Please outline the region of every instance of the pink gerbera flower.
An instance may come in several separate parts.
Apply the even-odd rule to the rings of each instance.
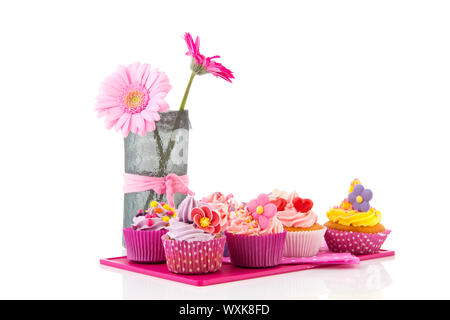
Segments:
[[[210,73],[217,77],[219,77],[229,82],[234,78],[233,72],[228,69],[221,64],[213,60],[221,57],[217,55],[210,57],[206,57],[200,53],[199,46],[200,48],[200,40],[198,36],[194,42],[192,37],[190,33],[186,33],[184,38],[188,47],[188,52],[185,54],[192,57],[191,69],[195,73],[199,75],[207,73]]]
[[[97,99],[97,110],[99,116],[105,116],[106,125],[108,129],[115,127],[116,131],[120,130],[125,138],[130,131],[144,137],[147,132],[152,132],[156,127],[155,122],[160,120],[159,112],[163,112],[169,110],[169,106],[164,100],[171,87],[169,80],[166,74],[155,69],[151,70],[150,64],[135,63],[128,66],[119,66],[117,72],[106,78],[100,89],[100,93]]]
[[[277,207],[273,204],[269,202],[269,198],[267,194],[260,194],[256,199],[252,200],[248,203],[247,208],[251,213],[253,218],[258,221],[259,224],[262,230],[268,227],[270,222],[270,219],[274,217],[277,211]]]

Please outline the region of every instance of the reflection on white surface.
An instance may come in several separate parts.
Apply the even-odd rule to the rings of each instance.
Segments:
[[[375,261],[369,263],[363,263],[357,268],[346,268],[337,273],[330,274],[326,272],[323,273],[323,277],[329,293],[328,298],[335,299],[379,299],[383,298],[383,289],[389,286],[393,281],[381,262]]]
[[[198,287],[175,282],[167,280],[144,276],[127,272],[123,274],[123,295],[124,299],[201,299],[306,299],[310,298],[313,299],[326,293],[326,287],[323,280],[313,277],[299,276],[292,278],[281,275],[233,282],[203,287]]]
[[[167,280],[107,267],[102,268],[122,275],[123,288],[123,299],[130,299],[268,299],[376,299],[383,298],[383,290],[392,284],[392,280],[382,263],[395,258],[387,258],[376,261],[366,261],[357,266],[333,266],[278,275],[202,287],[198,287]]]

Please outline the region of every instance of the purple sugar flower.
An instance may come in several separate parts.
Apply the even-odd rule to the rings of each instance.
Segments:
[[[353,189],[353,191],[349,194],[348,199],[349,201],[352,205],[354,210],[360,211],[363,212],[367,211],[370,209],[370,205],[369,201],[372,199],[373,195],[372,191],[370,189],[366,189],[360,184],[356,184]]]

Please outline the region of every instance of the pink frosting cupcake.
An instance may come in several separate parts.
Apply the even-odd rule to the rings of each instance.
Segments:
[[[281,223],[276,216],[276,206],[270,203],[267,194],[260,194],[258,198],[249,202],[247,207],[241,207],[231,213],[229,217],[230,221],[225,233],[228,247],[230,254],[231,262],[237,266],[257,268],[266,267],[271,267],[280,264],[282,257],[286,238],[286,234]]]
[[[312,210],[313,202],[309,199],[301,199],[296,192],[292,192],[287,198],[275,198],[270,202],[277,205],[277,217],[280,221],[287,232],[284,256],[289,257],[298,257],[313,256],[318,253],[324,235],[326,231],[324,227],[317,223],[318,215]]]
[[[230,212],[234,211],[238,206],[238,202],[234,198],[232,194],[226,196],[220,192],[215,192],[210,195],[202,198],[202,202],[207,204],[220,215],[221,223],[221,229],[224,230],[228,227],[229,223],[229,218]]]

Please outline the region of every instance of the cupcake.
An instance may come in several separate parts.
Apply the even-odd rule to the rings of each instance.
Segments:
[[[216,192],[204,198],[203,197],[202,202],[207,204],[220,215],[221,221],[221,226],[222,230],[226,229],[229,223],[229,218],[230,212],[234,211],[238,206],[238,202],[234,198],[232,194],[225,196],[220,192]]]
[[[250,201],[246,207],[242,206],[230,214],[230,223],[226,230],[226,238],[231,260],[234,265],[245,267],[257,268],[277,266],[281,263],[286,238],[286,234],[281,223],[276,216],[277,209],[275,205],[269,202],[269,197],[265,194],[260,194],[257,199]]]
[[[125,243],[127,252],[127,258],[131,261],[143,263],[157,263],[165,261],[165,257],[164,250],[162,245],[161,238],[167,231],[166,229],[169,224],[169,220],[176,216],[175,210],[167,204],[154,201],[150,203],[150,207],[144,214],[144,210],[140,210],[137,215],[133,218],[133,222],[130,228],[123,229]]]
[[[179,221],[187,223],[193,223],[193,221],[191,217],[191,213],[192,209],[200,207],[205,205],[210,206],[203,202],[197,201],[194,197],[190,196],[187,196],[179,205],[176,211]]]
[[[215,192],[210,195],[202,199],[203,202],[208,204],[212,209],[219,213],[221,220],[221,226],[222,230],[226,230],[230,222],[229,216],[235,209],[239,207],[238,202],[234,198],[232,193],[226,196],[220,192]],[[227,257],[229,256],[229,252],[227,244],[225,244],[224,252],[224,256]]]
[[[318,253],[322,240],[326,230],[323,226],[317,223],[318,215],[312,210],[313,200],[300,198],[296,192],[292,192],[286,199],[282,198],[276,198],[270,202],[277,205],[277,217],[280,221],[287,232],[284,256],[289,257],[300,257],[313,256]]]
[[[175,220],[171,220],[168,233],[162,236],[162,240],[168,268],[172,273],[191,274],[203,274],[217,271],[221,269],[225,242],[225,236],[221,234],[220,217],[218,213],[206,205],[198,207],[193,207],[190,214],[190,222]]]
[[[334,252],[349,252],[353,254],[358,255],[377,253],[391,231],[386,229],[380,222],[381,218],[381,213],[370,205],[373,194],[371,190],[365,188],[357,178],[351,184],[348,196],[338,207],[333,207],[326,213],[329,220],[325,225],[327,228],[325,235],[325,239],[329,249]]]

